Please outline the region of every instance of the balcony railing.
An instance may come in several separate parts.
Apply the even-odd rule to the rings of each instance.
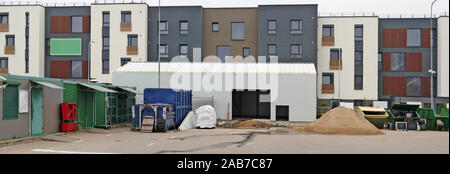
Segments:
[[[138,53],[138,46],[127,46],[127,55],[137,55]]]
[[[6,54],[15,54],[15,46],[13,45],[5,45],[4,52]]]
[[[334,84],[322,84],[322,94],[334,94]]]
[[[9,24],[7,23],[0,23],[0,32],[9,32]]]
[[[342,70],[343,66],[342,65],[342,60],[330,60],[329,66],[330,70]]]

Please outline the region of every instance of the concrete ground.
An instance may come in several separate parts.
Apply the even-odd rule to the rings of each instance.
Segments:
[[[158,133],[147,133],[131,132],[129,128],[117,128],[109,130],[102,130],[96,129],[86,132],[80,132],[61,135],[49,135],[42,140],[0,147],[0,154],[113,154],[117,153],[124,154],[184,153],[207,154],[215,153],[222,154],[337,154],[389,154],[393,153],[408,154],[419,154],[423,153],[440,154],[449,154],[449,132],[421,131],[394,131],[384,130],[384,135],[353,136],[349,135],[324,135],[294,132],[290,129],[281,128],[265,129],[225,129],[221,128],[211,129],[192,129],[178,132]]]

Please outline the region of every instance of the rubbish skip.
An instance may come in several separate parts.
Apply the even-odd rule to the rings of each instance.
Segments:
[[[361,116],[362,116],[365,118],[376,127],[379,129],[383,129],[385,125],[388,115],[384,108],[378,107],[367,107],[357,106],[356,108],[355,106],[355,111]]]
[[[400,122],[401,122],[405,124],[407,125],[406,130],[424,130],[420,128],[426,128],[422,125],[426,124],[426,119],[422,118],[421,117],[417,112],[420,106],[418,105],[397,104],[394,104],[391,109],[387,111],[389,115],[388,118],[388,122],[392,123],[393,125],[400,125],[395,123]],[[403,124],[401,125],[403,129]]]
[[[421,118],[427,119],[426,120],[426,129],[429,130],[435,130],[444,131],[448,130],[448,111],[446,114],[445,108],[442,109],[440,115],[436,114],[435,113],[432,108],[419,108],[418,111],[417,111]]]
[[[216,114],[215,110],[212,106],[208,105],[204,106],[203,106],[197,109],[195,112],[197,116],[197,122],[196,127],[201,128],[215,128],[216,124]]]

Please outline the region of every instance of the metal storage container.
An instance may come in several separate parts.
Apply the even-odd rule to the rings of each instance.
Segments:
[[[177,128],[182,123],[184,119],[187,115],[192,109],[192,91],[190,90],[179,90],[163,88],[148,88],[144,89],[144,103],[147,104],[155,104],[160,103],[171,104],[174,106],[173,110],[175,117],[175,124]]]

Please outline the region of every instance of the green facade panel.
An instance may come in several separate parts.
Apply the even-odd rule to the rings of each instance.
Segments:
[[[54,39],[50,39],[50,55],[53,56],[57,56],[64,55],[64,56],[68,55],[77,56],[81,56],[82,54],[82,42],[81,38],[52,38]]]

